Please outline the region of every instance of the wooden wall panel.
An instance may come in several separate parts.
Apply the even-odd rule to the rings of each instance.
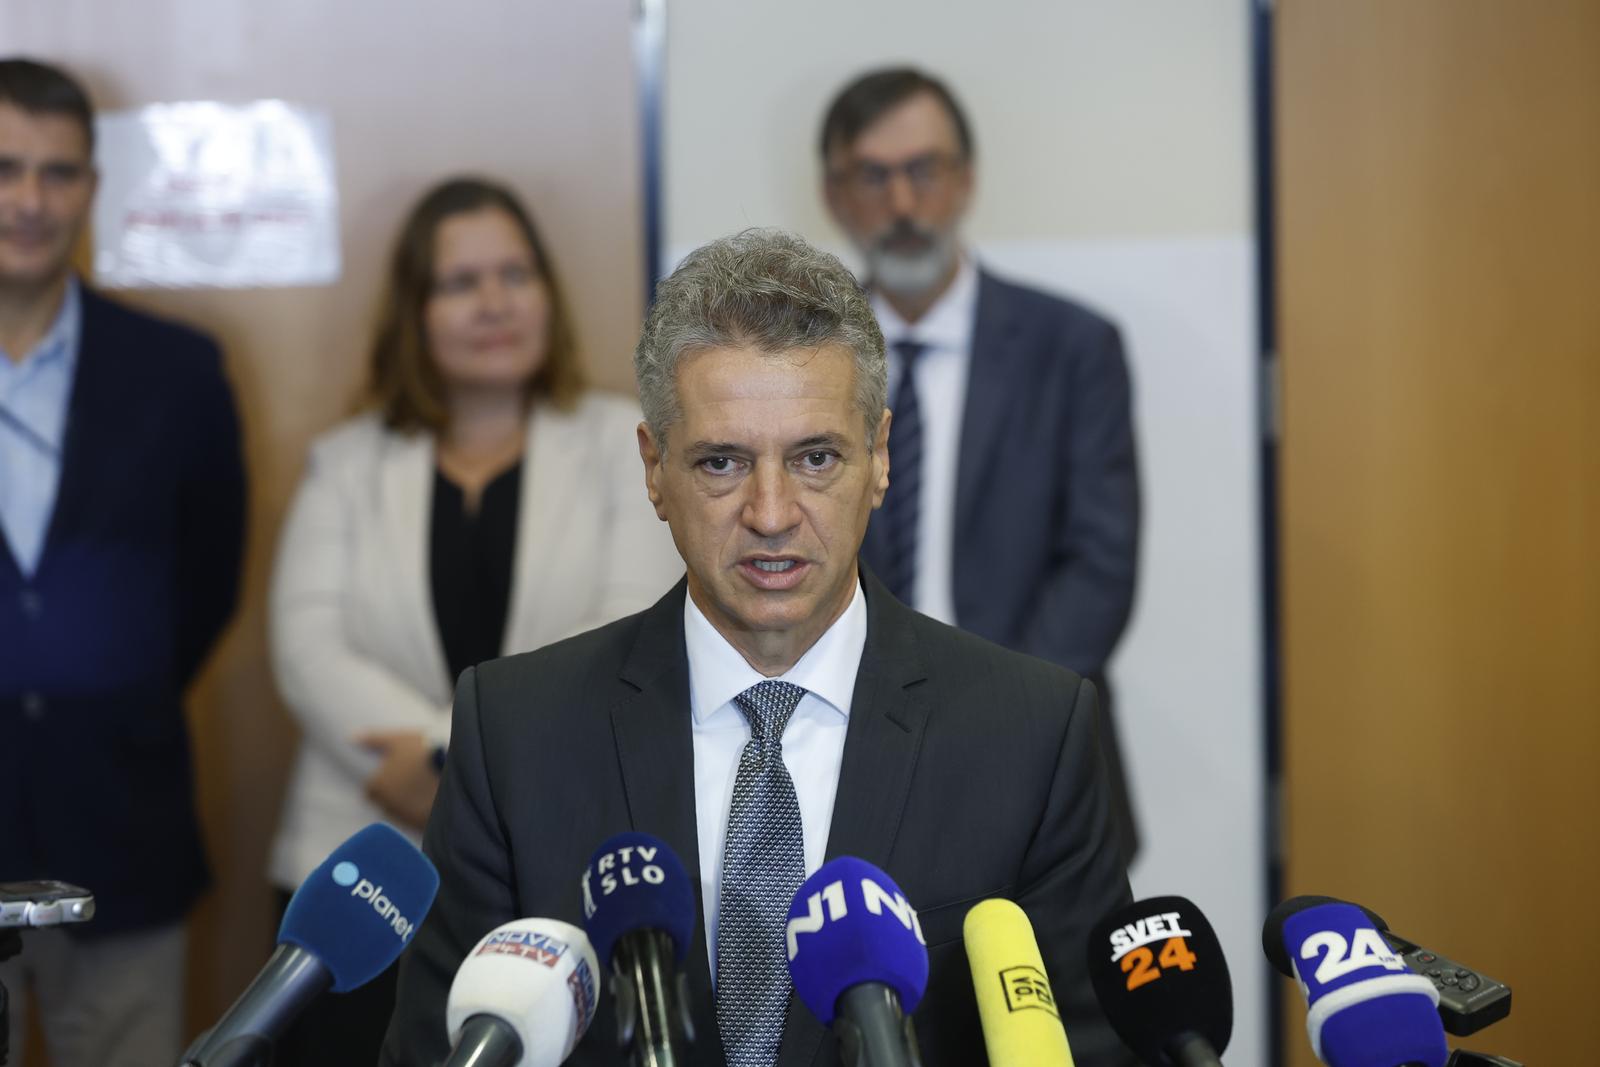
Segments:
[[[0,51],[60,62],[85,80],[103,110],[176,100],[283,98],[327,110],[334,117],[345,271],[337,284],[321,288],[123,293],[131,302],[196,323],[221,338],[242,407],[252,485],[249,557],[242,611],[199,685],[193,707],[203,821],[219,885],[197,912],[190,975],[191,1024],[198,1029],[220,1014],[265,960],[271,944],[273,903],[262,872],[296,735],[274,692],[265,649],[264,595],[280,521],[299,476],[308,440],[346,414],[364,372],[364,346],[382,261],[405,209],[432,181],[463,170],[506,179],[526,195],[565,276],[589,365],[602,385],[631,391],[631,352],[642,310],[643,258],[631,33],[633,4],[622,0],[570,3],[559,0],[465,0],[445,6],[412,0],[293,0],[267,5],[238,0],[5,0],[0,6]]]
[[[1600,867],[1600,327],[1600,6],[1590,0],[1353,2],[1330,4],[1283,0],[1276,6],[1279,277],[1284,414],[1281,458],[1287,889],[1356,898],[1383,913],[1396,928],[1512,984],[1513,1018],[1462,1043],[1536,1064],[1579,1063],[1592,1040],[1583,977],[1600,950],[1600,926],[1586,920]],[[1310,1065],[1299,995],[1285,984],[1290,1063]]]

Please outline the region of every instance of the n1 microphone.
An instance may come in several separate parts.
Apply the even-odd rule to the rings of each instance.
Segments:
[[[598,1002],[599,963],[584,931],[560,920],[528,918],[501,925],[483,938],[460,965],[448,995],[447,1019],[453,1050],[444,1067],[557,1067],[569,1056],[592,1022]]]
[[[1443,1067],[1449,1054],[1438,1012],[1438,992],[1429,980],[1413,972],[1387,944],[1369,917],[1356,905],[1313,898],[1294,898],[1276,907],[1264,923],[1263,942],[1291,961],[1308,1004],[1307,1032],[1317,1059],[1331,1067]]]
[[[398,958],[433,901],[440,880],[432,864],[404,836],[384,824],[372,824],[350,837],[307,877],[291,899],[278,933],[278,946],[262,971],[212,1029],[199,1037],[181,1062],[185,1067],[216,1067],[257,1062],[270,1049],[271,1043],[312,1000],[326,990],[345,993],[377,977]]]
[[[972,975],[990,1067],[1073,1067],[1074,1062],[1033,930],[1025,913],[1015,902],[990,898],[969,909],[963,924],[963,937]]]
[[[1098,1001],[1116,1033],[1143,1062],[1154,1065],[1178,1064],[1182,1067],[1220,1067],[1220,1058],[1231,1036],[1233,1004],[1229,972],[1218,938],[1199,908],[1184,897],[1163,896],[1127,904],[1101,919],[1091,930],[1087,952],[1089,973]]]
[[[874,865],[853,857],[838,857],[825,864],[803,883],[789,908],[786,936],[789,971],[797,996],[815,1016],[837,1034],[846,1067],[920,1067],[920,1056],[909,1016],[920,1001],[927,985],[929,962],[918,916],[894,882]]]
[[[581,881],[586,929],[597,957],[612,970],[611,990],[616,1003],[619,1046],[631,1049],[633,1062],[640,1067],[677,1067],[680,1044],[694,1041],[685,976],[680,969],[695,929],[696,907],[692,883],[678,858],[662,840],[645,833],[623,833],[609,839],[593,854]]]

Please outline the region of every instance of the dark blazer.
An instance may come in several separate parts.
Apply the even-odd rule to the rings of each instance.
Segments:
[[[960,931],[969,906],[992,895],[1016,899],[1032,919],[1080,1066],[1126,1062],[1097,1008],[1085,972],[1086,931],[1101,915],[1130,898],[1124,869],[1108,836],[1108,809],[1097,747],[1094,688],[1063,669],[1006,650],[907,610],[867,575],[868,636],[856,684],[826,855],[858,855],[890,873],[919,911],[931,961],[928,991],[915,1016],[927,1067],[985,1063],[980,1025]],[[402,961],[398,1004],[381,1063],[432,1066],[447,1052],[444,1011],[449,985],[465,953],[486,931],[513,918],[538,915],[583,924],[578,880],[593,850],[610,835],[630,829],[659,835],[677,853],[700,889],[688,670],[682,619],[686,584],[682,583],[649,610],[539,651],[487,663],[465,673],[458,688],[450,756],[423,846],[442,874],[438,898]],[[722,1065],[702,922],[697,925],[686,968],[698,1041],[687,1059],[692,1064]],[[837,1043],[797,1000],[791,999],[780,1067],[838,1064]],[[603,997],[599,1016],[569,1063],[619,1064],[611,1002]]]
[[[235,606],[242,553],[245,488],[235,407],[215,343],[190,329],[129,310],[83,288],[79,358],[71,394],[58,495],[38,569],[28,580],[0,537],[0,813],[0,879],[56,878],[85,886],[96,895],[98,916],[74,934],[96,936],[172,922],[185,914],[208,880],[194,806],[190,750],[181,697]]]
[[[957,472],[952,584],[957,625],[996,643],[1056,663],[1093,679],[1104,692],[1104,666],[1128,622],[1134,590],[1140,510],[1129,375],[1119,334],[1114,324],[1076,303],[981,273]],[[1120,832],[1130,858],[1136,836],[1114,731],[1108,727],[1103,734]],[[884,567],[887,545],[883,524],[874,517],[861,551],[869,565]]]

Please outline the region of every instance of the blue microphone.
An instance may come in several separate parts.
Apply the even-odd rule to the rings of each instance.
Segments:
[[[1290,960],[1308,1004],[1307,1031],[1314,1053],[1328,1067],[1442,1067],[1450,1054],[1438,1013],[1439,994],[1433,983],[1412,971],[1390,947],[1366,913],[1354,905],[1317,898],[1296,898],[1279,905],[1264,923],[1263,944],[1275,946]]]
[[[664,841],[649,834],[632,832],[612,836],[597,849],[585,870],[581,881],[586,932],[600,963],[612,970],[610,989],[616,1004],[619,1047],[630,1051],[635,1064],[656,1067],[676,1067],[681,1044],[694,1042],[686,977],[681,970],[696,924],[696,904],[692,883],[683,865]]]
[[[789,909],[786,938],[790,975],[798,997],[823,1024],[834,1028],[847,1067],[905,1067],[921,1063],[910,1018],[925,991],[930,965],[918,916],[892,879],[870,863],[850,856],[830,860],[802,884]]]
[[[185,1055],[184,1067],[214,1067],[257,1062],[292,1020],[323,991],[346,992],[374,979],[396,960],[433,902],[439,879],[431,862],[397,831],[383,824],[372,824],[349,838],[307,877],[292,897],[279,930],[278,946],[264,968],[212,1029],[201,1036]]]

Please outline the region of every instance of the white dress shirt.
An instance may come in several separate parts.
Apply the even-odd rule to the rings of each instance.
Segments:
[[[689,595],[685,597],[684,619],[691,703],[697,831],[708,956],[713,982],[716,974],[716,938],[721,870],[728,818],[741,752],[751,738],[750,726],[732,698],[765,680],[711,624]],[[833,811],[854,687],[867,636],[867,616],[864,596],[858,581],[850,605],[788,672],[776,678],[807,690],[787,724],[782,740],[784,762],[794,783],[801,817],[806,876],[822,866]]]
[[[911,607],[952,626],[956,623],[953,584],[953,554],[957,471],[978,294],[978,273],[970,257],[964,254],[951,286],[916,324],[907,324],[879,293],[874,292],[871,303],[888,346],[889,380],[892,389],[898,382],[902,363],[893,346],[909,339],[927,346],[916,361],[916,383],[922,426],[922,471],[916,560]],[[891,456],[890,476],[895,475]]]

